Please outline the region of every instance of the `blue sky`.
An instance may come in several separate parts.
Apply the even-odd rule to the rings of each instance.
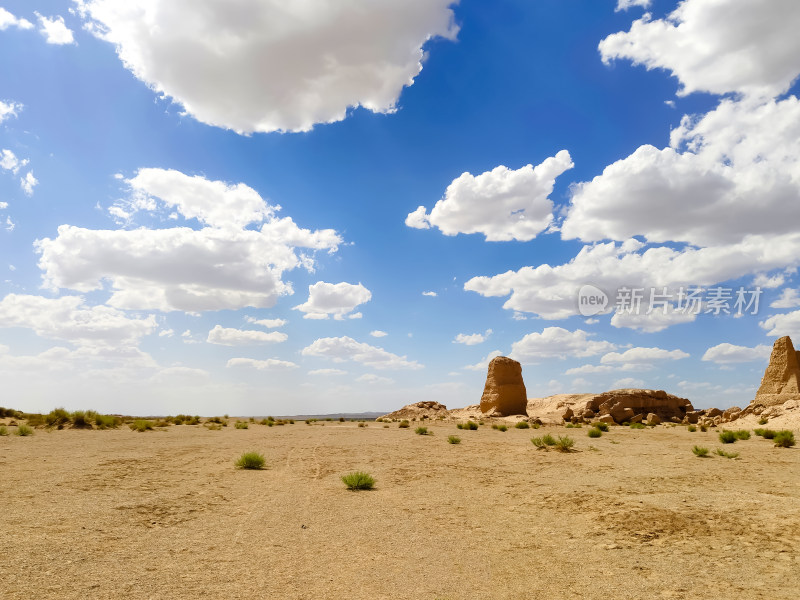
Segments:
[[[428,398],[456,407],[478,402],[489,357],[501,353],[521,360],[529,397],[627,387],[659,388],[691,399],[697,407],[746,405],[754,394],[775,337],[800,333],[800,300],[797,289],[800,110],[795,82],[800,70],[800,10],[794,2],[677,1],[416,1],[284,2],[54,0],[0,3],[0,159],[0,369],[6,406],[45,411],[57,405],[125,413],[275,414],[385,410]],[[673,306],[683,288],[761,290],[757,314],[682,313]],[[664,290],[672,301],[667,314],[620,315],[615,302],[620,287]],[[578,290],[588,283],[609,295],[608,309],[588,318],[578,311]]]

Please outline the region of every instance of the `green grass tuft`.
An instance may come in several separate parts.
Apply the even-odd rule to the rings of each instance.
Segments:
[[[567,436],[559,436],[557,441],[555,445],[556,450],[567,453],[567,452],[571,452],[574,445],[574,440]]]
[[[265,465],[265,458],[262,454],[255,452],[246,452],[241,455],[239,459],[235,462],[235,466],[240,469],[257,470],[263,469]]]
[[[375,482],[374,478],[366,472],[357,471],[341,476],[341,480],[349,490],[369,490],[373,489]]]
[[[590,428],[587,433],[588,437],[593,438],[597,438],[601,437],[603,432],[599,429],[595,428]]]
[[[130,429],[139,432],[144,432],[148,430],[152,430],[154,426],[152,422],[147,420],[138,419],[129,425]]]
[[[545,445],[549,446],[553,446],[556,445],[557,441],[553,436],[549,434],[546,434],[541,438]]]
[[[759,425],[764,425],[768,423],[768,419],[765,417],[761,417],[758,422]]]
[[[692,451],[694,455],[699,457],[704,458],[709,456],[709,452],[708,448],[697,446],[693,446]]]
[[[531,438],[531,441],[536,448],[541,450],[542,449],[547,450],[547,446],[541,437],[533,437],[535,438]]]
[[[507,427],[506,425],[498,424],[493,424],[492,427],[492,429],[498,430],[503,432],[507,431]]]
[[[717,449],[715,452],[718,456],[727,457],[725,458],[733,459],[737,458],[740,454],[737,452],[727,452],[721,449]]]
[[[591,423],[591,427],[598,429],[603,432],[608,432],[609,430],[609,424],[604,422],[598,422]]]
[[[430,433],[427,427],[421,427],[423,426],[415,428],[415,432],[416,434],[425,436],[426,435],[433,435],[431,431]]]
[[[448,436],[447,441],[449,444],[460,444],[461,440],[461,438],[457,436],[453,435],[449,435],[451,436]]]
[[[530,425],[527,421],[521,421],[515,424],[515,428],[520,429],[527,429],[531,426]]]
[[[695,432],[697,431],[697,427],[694,425],[692,425],[690,424],[687,429],[690,432]]]
[[[630,429],[644,429],[647,427],[643,424],[638,422],[633,422],[629,424]]]
[[[403,420],[399,423],[398,427],[401,428],[409,428],[410,426],[410,424],[408,420]]]
[[[237,421],[235,424],[235,429],[248,429],[249,427],[248,423],[243,421]]]
[[[15,431],[15,435],[20,436],[29,436],[34,434],[34,429],[29,426],[25,424],[20,424]]]
[[[747,430],[738,430],[734,432],[734,433],[737,440],[749,440],[751,436],[750,437],[750,432]]]
[[[735,443],[737,439],[736,432],[726,430],[719,433],[719,439],[721,443],[728,444]]]
[[[0,425],[0,437],[8,436],[9,434],[9,432],[6,426],[2,425],[1,427]]]
[[[707,432],[708,430],[708,426],[705,424],[701,424],[700,427],[701,432]]]
[[[788,430],[783,430],[775,433],[773,440],[775,447],[779,447],[788,448],[794,446],[796,443],[794,435],[792,431]]]

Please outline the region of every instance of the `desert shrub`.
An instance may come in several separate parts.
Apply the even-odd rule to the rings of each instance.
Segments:
[[[546,434],[541,438],[544,444],[548,446],[552,446],[556,445],[557,441],[553,436],[549,434]]]
[[[571,452],[574,445],[574,440],[567,436],[559,436],[557,441],[555,445],[556,450],[563,452]]]
[[[341,417],[337,420],[339,420],[339,422],[345,422],[345,418],[343,417]]]
[[[788,448],[794,446],[796,442],[794,436],[793,432],[789,430],[783,430],[775,433],[773,440],[775,447],[779,447]]]
[[[295,420],[293,419],[289,419],[288,422],[288,424],[294,425],[295,424]]]
[[[531,441],[536,448],[539,449],[547,449],[547,446],[541,437],[533,437],[535,438],[531,438]]]
[[[697,427],[694,425],[690,424],[687,428],[688,431],[691,432],[695,432],[697,431]]]
[[[521,421],[515,424],[515,428],[520,429],[528,429],[530,426],[528,422],[526,421]]]
[[[398,427],[401,428],[409,428],[410,426],[410,424],[408,420],[403,420],[399,423]]]
[[[630,429],[645,429],[646,427],[643,423],[637,422],[633,422],[629,424]]]
[[[330,417],[324,419],[326,420],[324,421],[328,422],[332,422],[334,419]]]
[[[55,427],[60,429],[70,422],[70,413],[63,408],[55,408],[48,414],[44,416],[45,425],[48,427]]]
[[[205,426],[208,430],[215,431],[221,430],[222,429],[222,425],[214,423],[206,423]]]
[[[427,427],[417,427],[414,432],[418,435],[432,435],[432,431],[430,433]]]
[[[151,421],[140,419],[138,419],[129,425],[130,429],[139,432],[144,432],[148,430],[152,430],[154,426]]]
[[[275,425],[275,421],[273,420],[267,420],[266,426],[267,425],[268,427],[272,427]]]
[[[504,432],[507,431],[507,426],[505,425],[497,424],[493,424],[492,426],[492,430],[493,429]]]
[[[777,433],[776,431],[769,429],[764,429],[762,437],[765,439],[774,439]]]
[[[246,452],[241,455],[235,463],[236,467],[241,469],[258,470],[263,469],[265,465],[265,457],[259,453],[255,452]]]
[[[599,429],[595,428],[590,428],[587,433],[588,437],[593,438],[597,438],[601,437],[603,432]]]
[[[607,432],[609,431],[609,427],[608,423],[598,421],[591,424],[591,427],[598,429],[603,432]]]
[[[719,433],[719,439],[721,443],[727,444],[734,443],[737,439],[736,432],[726,430]]]
[[[362,428],[367,427],[367,424],[364,422],[359,422],[358,425],[359,428]]]
[[[727,452],[721,449],[718,449],[714,452],[719,456],[725,457],[731,459],[737,458],[740,454],[737,452]]]
[[[90,422],[90,416],[88,416],[86,411],[82,411],[73,411],[70,416],[74,428],[91,428],[92,426]]]
[[[753,431],[756,436],[763,437],[764,433],[766,430],[762,428],[757,428],[753,430]]]
[[[387,424],[384,424],[383,427],[384,428],[388,428],[391,427]]]
[[[759,425],[764,425],[768,423],[768,419],[765,417],[761,417],[758,422]]]
[[[709,453],[709,452],[708,448],[697,446],[695,445],[692,449],[692,451],[694,455],[702,458],[707,457],[708,457]]]
[[[6,426],[2,425],[1,427],[0,425],[0,437],[6,436],[10,435]]]
[[[462,430],[460,429],[464,429],[464,424],[462,423],[457,423],[456,428]]]
[[[747,430],[738,430],[734,432],[734,434],[737,440],[749,440],[751,436],[750,437],[750,432]]]
[[[461,442],[461,438],[457,436],[453,435],[449,435],[451,436],[448,436],[447,441],[449,444],[458,444]]]
[[[468,430],[477,430],[479,426],[479,424],[474,422],[470,420],[471,421],[466,421],[468,422],[463,425],[463,429]]]
[[[374,478],[366,472],[357,471],[341,476],[341,480],[349,490],[369,490],[373,489],[375,482]]]
[[[708,430],[708,426],[704,424],[700,425],[700,431],[703,432],[707,432]]]
[[[582,428],[582,424],[578,423],[567,423],[565,426],[565,428]]]
[[[29,436],[34,434],[33,428],[25,424],[21,424],[16,428],[15,434],[19,436]]]
[[[94,415],[94,420],[95,426],[99,429],[112,429],[117,428],[120,424],[120,418],[112,415],[103,415],[98,413]]]
[[[236,430],[237,429],[248,429],[250,425],[246,422],[241,421],[237,421],[235,425]]]
[[[539,423],[533,422],[535,423],[531,423],[531,428],[535,429],[539,429],[541,427],[540,423]]]

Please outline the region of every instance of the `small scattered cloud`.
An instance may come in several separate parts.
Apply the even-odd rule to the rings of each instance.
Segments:
[[[492,329],[487,329],[485,333],[481,334],[480,333],[470,334],[458,334],[453,341],[453,343],[457,343],[467,345],[469,346],[483,343],[492,333]]]
[[[770,304],[770,308],[787,309],[800,307],[800,294],[798,293],[798,289],[792,288],[785,288],[782,293],[781,296]]]
[[[771,353],[771,348],[766,345],[760,345],[753,347],[748,347],[735,345],[728,343],[721,343],[708,349],[703,355],[702,360],[713,362],[719,364],[729,364],[749,362],[763,361],[769,358]]]
[[[34,187],[39,183],[37,179],[34,176],[32,171],[28,171],[20,180],[20,185],[22,189],[27,196],[32,196]]]
[[[33,28],[33,24],[29,21],[23,18],[19,18],[0,6],[0,32],[12,27],[24,30]]]
[[[388,334],[387,332],[379,330],[372,330],[369,335],[373,337],[378,338],[386,337]]]
[[[217,324],[213,329],[209,331],[207,342],[213,344],[231,346],[237,346],[270,343],[282,343],[288,339],[288,335],[281,332],[266,332],[254,330],[243,330],[232,328],[225,328]]]
[[[380,376],[373,374],[364,374],[357,378],[356,377],[356,382],[362,383],[373,384],[379,384],[386,385],[394,383],[393,379]]]
[[[294,369],[299,366],[293,362],[276,359],[257,360],[250,358],[233,358],[227,361],[226,366],[230,368],[235,367],[244,367],[264,371],[277,371]]]
[[[36,11],[36,15],[40,25],[39,31],[45,38],[48,44],[60,45],[75,44],[73,32],[66,25],[63,16],[57,16],[50,18],[42,15]]]
[[[423,291],[422,294],[424,296],[432,297],[436,297],[439,295],[434,291]]]
[[[269,329],[274,328],[278,328],[282,327],[286,325],[288,321],[284,319],[257,319],[253,317],[248,316],[244,318],[246,322],[264,327]]]
[[[309,296],[306,302],[293,308],[304,312],[304,319],[328,319],[332,315],[337,321],[346,318],[361,318],[361,313],[348,314],[359,305],[370,301],[372,296],[370,291],[360,283],[354,284],[343,282],[334,284],[320,281],[309,286]]]
[[[333,368],[322,368],[308,371],[308,375],[319,376],[337,376],[346,375],[347,371],[342,370]]]

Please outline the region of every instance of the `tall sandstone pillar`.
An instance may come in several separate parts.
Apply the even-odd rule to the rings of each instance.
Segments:
[[[495,357],[489,364],[486,383],[479,407],[484,414],[492,411],[500,415],[527,415],[527,394],[522,375],[521,363],[507,357]]]

